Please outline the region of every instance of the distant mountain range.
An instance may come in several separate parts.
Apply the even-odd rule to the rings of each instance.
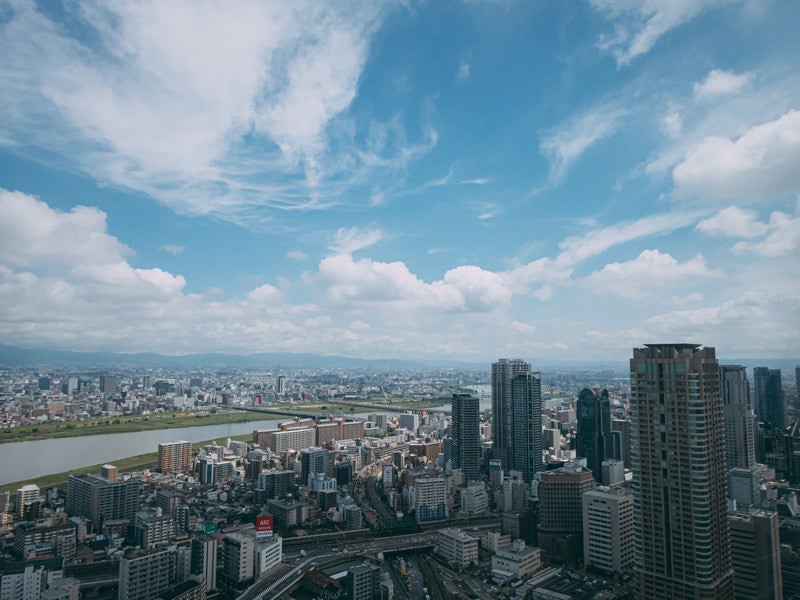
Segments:
[[[46,349],[34,349],[0,344],[0,365],[15,366],[81,367],[178,368],[182,369],[205,368],[272,368],[276,366],[287,368],[355,369],[384,371],[393,370],[457,369],[466,370],[490,370],[491,360],[484,363],[460,361],[434,360],[370,359],[302,353],[273,352],[243,355],[218,353],[204,353],[181,355],[165,355],[154,353],[81,352]],[[534,370],[549,371],[614,373],[624,376],[628,370],[627,361],[599,361],[577,360],[530,359]],[[785,373],[793,372],[795,365],[800,365],[800,359],[754,359],[738,358],[730,359],[724,357],[719,360],[723,364],[740,364],[748,367],[763,366],[780,369]]]

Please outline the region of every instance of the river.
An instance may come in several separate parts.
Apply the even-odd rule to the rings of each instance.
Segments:
[[[195,443],[214,439],[223,444],[228,438],[250,433],[254,430],[276,428],[278,423],[286,421],[289,417],[280,419],[180,428],[100,435],[96,435],[0,444],[0,485],[78,469],[104,462],[112,463],[121,459],[157,451],[159,443],[183,440]],[[347,416],[366,418],[367,413]]]

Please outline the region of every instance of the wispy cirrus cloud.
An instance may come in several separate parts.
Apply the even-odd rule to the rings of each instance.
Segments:
[[[649,52],[660,38],[668,32],[692,20],[701,14],[715,7],[734,3],[738,0],[590,0],[593,7],[615,23],[613,34],[603,36],[599,42],[599,47],[613,53],[619,66],[625,66],[639,56]]]
[[[356,131],[331,127],[348,111],[356,95],[373,36],[388,12],[382,2],[357,7],[346,3],[328,6],[303,1],[284,6],[247,1],[231,7],[183,2],[156,5],[88,3],[66,6],[58,22],[33,2],[21,1],[9,8],[0,24],[0,81],[0,144],[34,156],[56,157],[66,168],[84,171],[103,183],[144,192],[180,212],[210,215],[251,227],[270,218],[269,211],[318,209],[342,201],[342,195],[368,171],[389,171],[418,158],[436,145],[436,132],[429,124],[421,143],[398,135],[388,140],[379,161],[356,142]]]
[[[357,251],[371,246],[378,242],[383,238],[383,234],[381,230],[376,228],[364,228],[353,227],[349,228],[339,228],[335,233],[333,242],[329,248],[337,254],[351,254]]]
[[[558,185],[566,175],[573,164],[591,147],[603,139],[613,135],[618,129],[623,118],[627,113],[626,109],[616,105],[607,104],[595,107],[583,113],[573,116],[546,133],[542,136],[539,147],[541,152],[550,161],[550,170],[548,179],[549,185]]]

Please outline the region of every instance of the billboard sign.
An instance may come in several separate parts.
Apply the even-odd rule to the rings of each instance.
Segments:
[[[208,523],[204,525],[204,527],[203,531],[205,535],[209,535],[217,533],[218,529],[218,524],[216,523]]]
[[[273,515],[260,515],[256,517],[256,536],[259,537],[271,536],[273,532]]]

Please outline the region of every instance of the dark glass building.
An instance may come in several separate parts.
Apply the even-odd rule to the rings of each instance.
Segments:
[[[480,448],[479,399],[469,394],[453,394],[452,401],[452,413],[451,430],[452,446],[451,453],[453,466],[461,469],[466,481],[476,480],[480,478],[480,467],[481,453]]]
[[[542,458],[542,411],[541,376],[539,372],[517,374],[512,380],[511,387],[513,425],[512,430],[513,449],[510,453],[512,469],[522,472],[524,481],[529,484],[533,479],[535,473],[544,469]]]
[[[770,369],[766,367],[755,367],[754,372],[754,394],[755,408],[758,419],[771,427],[781,429],[786,426],[785,421],[784,397],[780,369]]]
[[[604,389],[600,394],[590,389],[586,388],[579,393],[577,407],[577,442],[576,453],[578,457],[585,458],[587,462],[587,466],[593,473],[595,480],[601,481],[602,475],[602,462],[609,458],[615,458],[615,452],[614,439],[622,437],[611,430],[611,420],[610,401],[608,391]]]

